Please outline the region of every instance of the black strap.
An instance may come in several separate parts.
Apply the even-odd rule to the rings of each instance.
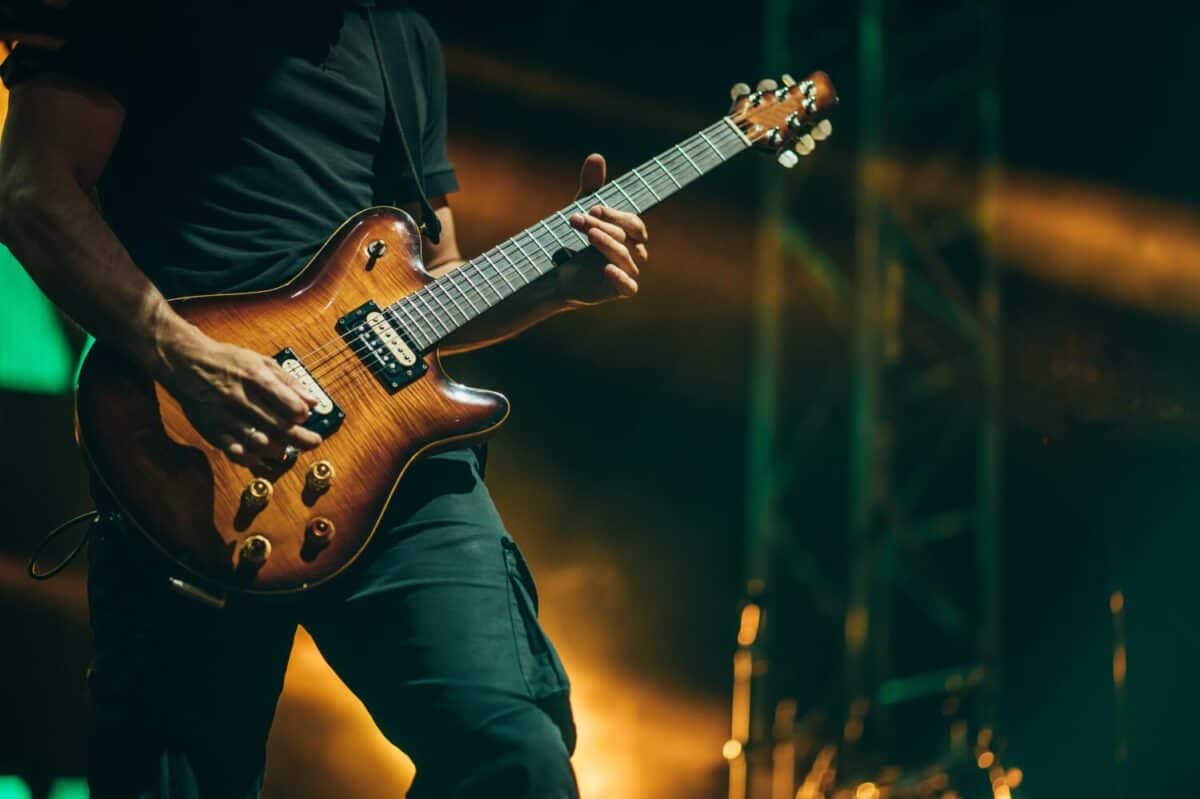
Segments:
[[[389,115],[396,128],[401,146],[407,159],[410,171],[419,196],[421,209],[421,229],[424,235],[436,244],[440,240],[441,224],[426,194],[423,183],[424,177],[421,147],[414,148],[409,145],[410,139],[392,91],[388,68],[372,7],[366,10],[374,47],[381,71],[384,93]],[[409,74],[413,72],[409,49],[407,25],[402,23],[396,26],[400,31],[396,39],[404,57],[403,62]],[[423,102],[422,91],[414,79],[414,97]],[[414,140],[420,145],[421,139],[419,125]],[[409,114],[411,125],[415,120],[411,120],[412,116],[420,117],[424,114]]]

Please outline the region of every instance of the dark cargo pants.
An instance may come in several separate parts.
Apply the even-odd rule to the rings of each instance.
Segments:
[[[535,588],[520,551],[504,529],[482,479],[479,459],[472,450],[458,450],[421,461],[405,478],[366,557],[336,585],[298,606],[232,605],[218,612],[167,590],[164,565],[137,533],[116,524],[98,525],[91,544],[89,590],[96,654],[90,680],[96,710],[90,774],[93,798],[234,799],[255,797],[261,787],[266,741],[297,623],[304,624],[331,666],[364,703],[386,736],[412,758],[418,769],[411,799],[439,797],[572,798],[578,794],[569,759],[575,739],[566,677],[555,650],[537,623]],[[400,787],[381,786],[380,796],[399,796]]]

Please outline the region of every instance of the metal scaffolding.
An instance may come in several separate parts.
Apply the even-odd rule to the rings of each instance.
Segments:
[[[725,755],[730,763],[729,799],[811,799],[885,781],[895,796],[924,795],[959,769],[975,780],[957,787],[963,796],[991,796],[1003,753],[995,728],[999,679],[1000,287],[991,245],[989,216],[999,160],[998,15],[991,0],[928,2],[861,0],[859,4],[766,0],[763,33],[765,74],[806,66],[828,68],[842,89],[855,144],[853,227],[839,231],[854,246],[841,258],[827,254],[837,247],[803,226],[791,174],[764,168],[754,297],[755,341],[750,392],[744,597],[734,663],[733,720]],[[847,403],[818,398],[798,413],[790,401],[791,385],[808,381],[781,347],[793,264],[814,271],[844,312],[849,368],[842,371]],[[847,508],[829,534],[840,536],[846,548],[832,575],[826,558],[811,555],[804,498],[795,497],[797,462],[805,458],[805,432],[794,429],[798,418],[826,423],[845,406]],[[897,192],[880,190],[876,174],[932,159],[966,180],[968,200],[951,213],[925,208]],[[844,653],[830,665],[831,683],[801,699],[797,670],[814,615],[798,613],[794,583],[803,583],[804,601],[824,610]],[[896,735],[897,725],[915,714],[929,714],[928,728],[943,731],[935,752]],[[853,263],[844,273],[830,265]]]

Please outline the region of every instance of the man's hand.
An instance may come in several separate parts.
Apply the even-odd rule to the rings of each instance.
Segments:
[[[202,436],[236,463],[250,467],[261,464],[265,460],[282,458],[288,445],[300,450],[309,450],[322,443],[319,435],[301,426],[318,400],[271,358],[230,344],[215,341],[189,325],[174,320],[166,325],[173,331],[158,336],[155,377],[179,401],[189,420]]]
[[[574,213],[569,220],[572,226],[586,235],[596,254],[594,258],[584,257],[563,265],[558,269],[559,291],[569,305],[579,306],[632,297],[638,290],[637,277],[648,259],[646,226],[639,216],[599,205],[588,208],[588,214]],[[579,196],[595,192],[606,182],[606,163],[603,156],[594,153],[586,158],[581,170]]]

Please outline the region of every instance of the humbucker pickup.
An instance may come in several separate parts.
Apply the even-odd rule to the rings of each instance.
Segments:
[[[284,371],[299,381],[318,401],[309,417],[302,425],[326,438],[338,429],[345,417],[344,413],[317,381],[290,348],[286,348],[273,356]]]
[[[340,318],[335,328],[354,352],[390,393],[394,393],[423,375],[428,369],[427,363],[418,354],[418,350],[394,317],[378,307],[374,301],[370,301]]]

